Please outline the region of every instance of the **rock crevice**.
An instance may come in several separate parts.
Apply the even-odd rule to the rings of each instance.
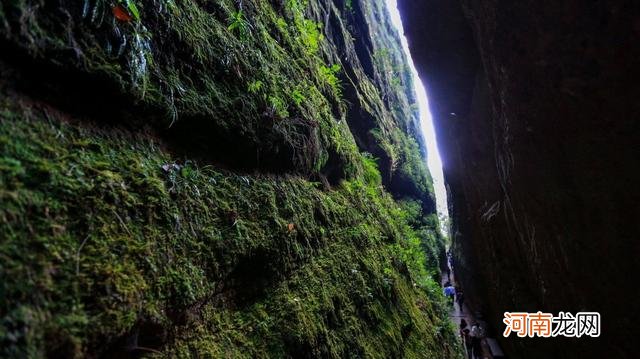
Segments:
[[[632,319],[637,313],[637,305],[628,302],[629,296],[612,294],[621,291],[636,297],[638,288],[630,288],[626,277],[638,269],[630,254],[638,252],[637,207],[639,170],[634,164],[638,156],[638,68],[634,64],[640,52],[637,41],[638,5],[628,1],[582,4],[570,0],[544,4],[532,1],[399,1],[413,57],[427,87],[444,162],[444,171],[450,194],[457,271],[473,302],[489,316],[495,328],[502,328],[502,311],[596,311],[602,313],[602,338],[586,340],[540,340],[514,339],[502,340],[514,357],[584,358],[613,356],[622,358],[633,357]]]

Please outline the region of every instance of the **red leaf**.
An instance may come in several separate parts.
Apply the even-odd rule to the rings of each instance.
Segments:
[[[123,8],[119,5],[115,5],[117,6],[112,7],[112,11],[115,18],[120,21],[125,22],[129,22],[132,20],[132,16]]]

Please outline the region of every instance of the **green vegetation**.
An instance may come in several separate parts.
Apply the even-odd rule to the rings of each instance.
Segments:
[[[242,0],[183,1],[119,0],[115,3],[128,13],[117,18],[111,3],[102,0],[43,6],[43,0],[22,0],[0,4],[0,34],[12,54],[0,54],[0,280],[0,357],[123,357],[123,350],[158,357],[418,357],[459,358],[459,351],[436,280],[439,253],[444,249],[434,213],[423,212],[433,198],[432,186],[417,139],[415,100],[407,76],[399,42],[384,14],[384,2],[345,2],[349,17],[332,2],[321,0]],[[388,193],[391,180],[403,183],[401,190]],[[232,165],[256,154],[241,171]],[[220,137],[238,147],[215,147]],[[376,34],[363,42],[355,35]],[[265,170],[260,161],[276,163]]]
[[[402,175],[415,176],[416,182],[425,182],[426,171],[415,163],[404,165],[403,161],[422,157],[410,142],[418,133],[410,76],[403,70],[405,61],[396,33],[389,31],[391,24],[383,15],[386,11],[384,2],[345,3],[348,9],[361,11],[365,22],[354,22],[354,17],[335,16],[333,22],[326,22],[326,12],[340,11],[319,0],[287,0],[283,6],[275,6],[268,0],[249,0],[238,3],[232,0],[214,0],[204,4],[195,0],[176,1],[122,0],[122,5],[138,20],[128,23],[114,21],[105,1],[71,4],[51,9],[40,6],[40,0],[25,0],[3,4],[0,16],[4,38],[30,57],[58,68],[72,69],[90,79],[95,89],[114,88],[120,91],[117,107],[139,109],[149,115],[126,119],[138,126],[150,126],[162,129],[178,124],[209,119],[211,131],[250,140],[263,159],[291,152],[285,166],[302,174],[321,173],[337,167],[342,168],[339,178],[354,177],[360,170],[358,151],[365,151],[393,159],[392,173],[384,173],[383,179],[395,177],[397,168],[405,168]],[[372,48],[375,65],[371,73],[365,71],[353,57],[357,56],[355,33],[376,35],[371,41]],[[361,126],[365,131],[352,133],[343,122],[353,106],[366,113],[372,121]],[[357,148],[353,136],[364,138],[370,129],[378,129],[383,136],[367,148]],[[57,92],[80,91],[73,81],[57,82],[69,85]],[[264,138],[280,140],[275,145]],[[325,32],[330,30],[333,38],[326,38]],[[345,93],[349,93],[349,103],[345,102]],[[79,19],[68,14],[81,14]]]
[[[291,94],[291,97],[294,102],[297,106],[300,106],[305,99],[306,101],[306,97],[303,94],[301,90],[295,88]]]
[[[378,169],[377,159],[373,158],[371,154],[367,153],[363,153],[363,170],[364,168],[363,176],[365,183],[373,187],[381,187],[382,183],[381,175]]]
[[[241,9],[236,12],[233,12],[230,16],[229,22],[230,23],[227,29],[232,32],[237,32],[242,40],[245,41],[248,35],[248,31],[249,27],[247,22]]]
[[[248,87],[248,91],[251,93],[258,93],[263,87],[263,82],[259,80],[257,80],[252,82],[251,82]]]
[[[414,138],[403,136],[401,141],[403,148],[402,152],[404,156],[399,171],[398,175],[411,180],[411,181],[416,188],[417,192],[425,194],[431,198],[435,198],[433,191],[433,181],[426,167],[425,161],[421,153],[418,143]]]
[[[353,12],[353,0],[346,0],[345,3],[345,9],[349,12]]]
[[[422,203],[414,199],[406,198],[398,202],[402,209],[408,224],[414,229],[419,241],[421,257],[425,264],[421,266],[428,269],[428,274],[434,278],[439,276],[440,260],[440,255],[445,252],[445,240],[439,229],[439,221],[435,213],[429,214],[423,212]]]
[[[124,5],[133,17],[135,19],[140,22],[140,14],[138,9],[133,0],[118,0],[118,3]]]
[[[307,51],[308,54],[315,54],[319,50],[320,44],[324,37],[320,31],[321,29],[321,25],[314,21],[306,19],[297,20],[296,21],[296,25],[300,34],[300,40]]]
[[[260,137],[281,138],[296,156],[288,161],[303,174],[323,168],[330,152],[343,167],[357,167],[357,152],[354,145],[342,145],[354,139],[339,123],[345,116],[345,107],[339,95],[337,79],[329,76],[330,83],[319,69],[326,63],[325,56],[329,48],[318,19],[308,14],[320,15],[320,5],[316,2],[288,1],[280,13],[268,0],[251,0],[242,2],[240,9],[233,0],[218,0],[210,2],[205,6],[194,0],[176,2],[154,1],[127,1],[122,4],[135,16],[139,7],[145,13],[139,21],[128,23],[112,21],[113,16],[103,1],[84,3],[84,10],[70,3],[69,8],[42,9],[38,0],[26,0],[3,5],[0,17],[4,37],[26,53],[42,62],[73,69],[90,77],[96,88],[118,88],[125,99],[119,106],[144,109],[149,115],[135,120],[140,124],[163,128],[195,119],[210,118],[215,130],[239,134],[252,139],[265,156],[276,154],[279,150],[270,143],[261,143]],[[264,113],[273,113],[279,121],[264,121]],[[77,12],[87,14],[78,20],[68,16]],[[247,91],[248,81],[261,86]],[[75,56],[69,56],[69,44],[73,45]]]
[[[336,97],[341,98],[342,96],[342,86],[340,81],[337,75],[341,69],[341,66],[337,64],[334,64],[330,66],[320,65],[320,71],[321,77],[324,82],[329,85]]]
[[[303,353],[331,357],[357,356],[370,357],[455,357],[454,331],[448,323],[439,286],[431,279],[421,248],[423,237],[408,224],[420,216],[413,205],[397,205],[382,189],[373,158],[364,156],[365,178],[346,181],[333,191],[320,191],[315,184],[296,177],[239,176],[171,158],[153,139],[111,130],[91,129],[61,120],[58,113],[15,106],[5,99],[0,114],[0,220],[0,243],[2,296],[0,300],[0,356],[11,357],[54,355],[72,357],[110,353],[138,331],[140,335],[138,345],[169,356],[279,357]]]

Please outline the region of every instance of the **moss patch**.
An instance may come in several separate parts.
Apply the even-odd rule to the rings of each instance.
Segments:
[[[334,183],[360,174],[358,151],[368,151],[380,159],[384,185],[398,184],[394,193],[407,189],[404,194],[432,202],[431,184],[418,143],[420,135],[411,78],[398,38],[388,18],[384,1],[337,2],[326,0],[289,0],[285,1],[249,0],[176,1],[132,0],[118,5],[124,11],[133,3],[138,14],[128,21],[119,20],[112,7],[114,3],[101,0],[70,3],[57,0],[19,0],[0,6],[1,46],[7,54],[20,54],[34,63],[28,65],[20,58],[17,66],[30,66],[27,75],[47,64],[47,70],[39,72],[35,82],[47,81],[49,74],[66,71],[63,78],[48,79],[54,94],[62,94],[58,100],[76,108],[79,96],[85,102],[110,104],[96,111],[93,118],[118,108],[126,110],[108,115],[109,120],[171,128],[168,135],[182,139],[181,145],[193,143],[200,154],[220,160],[225,149],[211,145],[226,140],[249,149],[236,161],[229,161],[226,165],[279,173],[320,174]],[[90,85],[94,96],[85,90]]]
[[[428,273],[420,245],[420,234],[409,226],[410,211],[401,209],[375,180],[351,180],[330,191],[321,191],[317,184],[295,177],[239,176],[174,158],[149,136],[114,130],[89,129],[61,119],[62,115],[50,109],[39,110],[32,104],[23,107],[5,99],[0,114],[0,239],[1,270],[0,339],[3,357],[58,355],[69,357],[134,354],[185,356],[277,357],[282,356],[455,357],[454,331],[448,323],[439,288]]]
[[[421,149],[410,76],[397,34],[393,31],[383,1],[268,0],[157,0],[103,1],[19,0],[0,5],[0,357],[121,357],[125,356],[218,357],[460,357],[435,278],[443,242],[437,230],[432,186]]]

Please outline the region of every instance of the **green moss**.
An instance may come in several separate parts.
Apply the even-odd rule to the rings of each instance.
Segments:
[[[321,65],[319,68],[322,80],[329,86],[337,97],[342,97],[342,85],[337,75],[341,69],[341,65],[334,64],[330,66]]]
[[[378,166],[375,159],[373,158],[371,154],[365,153],[363,156],[363,163],[364,171],[363,175],[364,179],[364,182],[373,187],[381,187],[382,183],[381,175],[378,169]]]
[[[432,187],[416,136],[414,100],[399,41],[384,13],[384,2],[353,1],[345,3],[348,13],[326,0],[273,2],[265,0],[162,1],[142,0],[121,2],[140,13],[131,22],[114,21],[108,1],[52,5],[42,0],[23,0],[0,4],[0,36],[34,66],[49,66],[40,72],[43,92],[71,97],[96,91],[94,104],[110,103],[113,113],[85,113],[83,117],[108,118],[112,127],[86,121],[73,114],[56,112],[55,100],[45,105],[7,88],[33,70],[2,55],[0,131],[0,357],[119,357],[127,350],[152,356],[200,357],[460,357],[435,275],[442,244],[434,214],[423,213],[419,200],[431,201]],[[174,133],[166,127],[179,126],[203,144],[203,152],[188,155],[223,161],[229,154],[208,153],[208,130],[256,148],[260,156],[286,162],[279,176],[232,173],[176,156],[165,147]],[[389,177],[404,180],[410,198],[397,203],[383,187]],[[382,175],[373,157],[366,151],[391,162]],[[363,36],[370,36],[371,47],[356,49]],[[64,81],[49,78],[49,73],[65,73]],[[330,187],[309,180],[323,180],[331,174]],[[89,78],[92,88],[79,87]],[[360,119],[347,114],[368,114]],[[376,66],[364,69],[369,60]]]
[[[7,24],[4,37],[31,56],[41,61],[73,69],[92,77],[97,87],[116,85],[130,102],[121,105],[143,107],[148,114],[152,111],[163,116],[148,116],[138,120],[159,128],[203,118],[210,118],[214,129],[251,139],[268,156],[272,143],[262,143],[260,137],[266,133],[282,139],[297,155],[287,160],[302,173],[323,167],[330,152],[345,167],[355,159],[354,146],[338,146],[353,139],[350,133],[337,130],[344,115],[344,105],[339,95],[337,80],[328,84],[320,69],[325,62],[319,51],[320,47],[328,47],[319,21],[308,16],[306,10],[310,5],[305,2],[289,1],[284,9],[277,10],[266,0],[244,1],[238,9],[234,1],[226,0],[211,1],[205,5],[193,0],[176,2],[135,1],[140,13],[140,21],[122,22],[113,19],[109,3],[102,1],[70,4],[50,9],[43,5],[43,0],[25,0],[9,4],[0,15],[0,22]],[[261,82],[263,95],[257,98],[247,91],[247,79]],[[69,56],[69,44],[73,45],[76,56]],[[311,101],[300,101],[301,97],[293,94],[300,94]],[[315,88],[307,94],[300,89]],[[341,131],[339,140],[333,135]]]
[[[34,58],[91,76],[95,88],[117,86],[130,103],[118,103],[124,107],[141,107],[149,115],[130,119],[161,128],[208,118],[214,132],[224,132],[226,137],[237,136],[254,143],[263,157],[278,156],[286,147],[292,156],[278,160],[291,163],[286,168],[295,168],[298,173],[323,172],[328,163],[340,164],[343,178],[359,174],[358,152],[365,151],[390,159],[392,163],[384,177],[402,176],[416,180],[421,196],[429,195],[431,184],[420,151],[414,139],[419,137],[411,78],[398,36],[391,28],[384,2],[347,2],[347,17],[331,2],[289,0],[279,7],[266,0],[250,0],[239,3],[229,0],[215,0],[204,3],[193,0],[175,2],[143,0],[124,2],[126,6],[134,5],[141,19],[129,23],[114,21],[108,1],[88,1],[54,7],[44,5],[44,0],[23,0],[4,5],[0,12],[0,23],[4,24],[3,37]],[[349,107],[356,107],[369,114],[373,122],[364,126],[378,131],[374,145],[358,149],[344,122]],[[357,49],[360,45],[355,38],[370,35],[370,48]],[[352,93],[357,102],[347,104],[342,99],[344,91]],[[372,61],[372,69],[365,69],[362,64]],[[278,145],[264,139],[278,139]],[[249,84],[261,84],[259,88],[252,88]]]
[[[449,327],[439,288],[430,277],[421,254],[419,234],[409,226],[408,215],[380,188],[378,179],[345,181],[338,189],[325,192],[312,182],[294,177],[239,176],[171,158],[153,139],[112,130],[87,129],[58,119],[60,115],[47,111],[48,121],[41,112],[5,103],[0,116],[0,220],[1,255],[0,340],[4,357],[59,355],[71,357],[110,353],[137,331],[142,332],[138,346],[149,346],[170,356],[199,356],[276,357],[304,353],[332,357],[351,355],[374,357],[453,357],[454,331]],[[374,161],[367,159],[365,168],[375,173]]]

